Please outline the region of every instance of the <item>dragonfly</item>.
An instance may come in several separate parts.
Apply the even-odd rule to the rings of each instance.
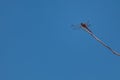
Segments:
[[[120,53],[117,52],[110,47],[106,44],[93,33],[89,28],[89,24],[87,23],[81,23],[78,25],[72,25],[75,29],[75,26],[77,26],[77,28],[81,28],[87,32],[89,34],[96,40],[105,47],[109,50],[114,54],[118,56],[120,56]]]

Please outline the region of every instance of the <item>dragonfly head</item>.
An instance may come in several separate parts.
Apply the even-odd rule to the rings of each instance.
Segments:
[[[83,27],[87,27],[87,26],[85,23],[81,23],[82,28]]]

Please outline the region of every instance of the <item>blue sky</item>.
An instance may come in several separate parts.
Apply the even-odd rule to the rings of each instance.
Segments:
[[[0,38],[1,36],[0,43],[0,80],[120,80],[120,57],[114,55],[108,50],[100,44],[88,34],[84,31],[80,29],[74,31],[71,27],[72,24],[78,24],[82,22],[86,22],[89,21],[91,25],[90,28],[97,36],[114,49],[120,52],[120,47],[119,43],[120,39],[119,35],[120,33],[120,8],[120,0],[0,0]]]

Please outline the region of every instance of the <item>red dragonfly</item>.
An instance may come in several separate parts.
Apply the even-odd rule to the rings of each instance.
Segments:
[[[87,32],[95,39],[105,47],[108,49],[114,54],[118,56],[120,56],[120,53],[119,53],[115,51],[110,47],[108,46],[101,40],[88,28],[90,26],[86,23],[82,23],[80,24],[79,24],[78,28],[82,28],[83,29]],[[74,25],[73,26],[74,28]]]

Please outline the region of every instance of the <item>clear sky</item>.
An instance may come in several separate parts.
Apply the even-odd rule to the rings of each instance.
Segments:
[[[87,33],[80,29],[74,31],[71,27],[72,24],[78,24],[82,22],[87,22],[88,20],[91,25],[89,28],[103,41],[114,49],[120,52],[120,0],[0,0],[0,80],[120,80],[120,57],[113,54],[107,49],[100,44]]]

